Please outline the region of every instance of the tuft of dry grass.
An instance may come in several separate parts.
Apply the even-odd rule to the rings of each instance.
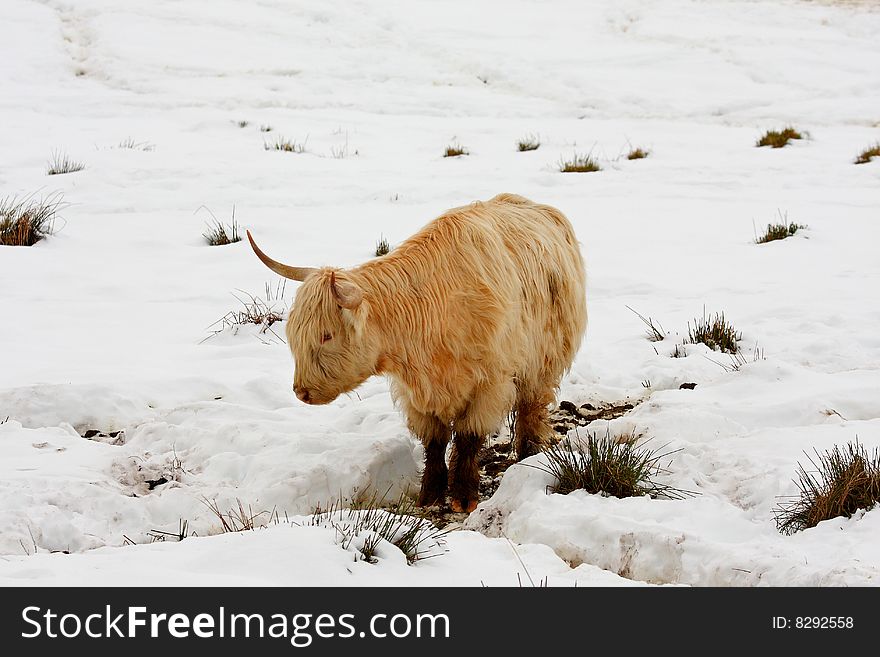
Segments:
[[[648,495],[655,498],[680,499],[692,494],[657,482],[655,476],[667,473],[660,465],[660,461],[675,452],[663,453],[637,446],[636,434],[612,436],[609,430],[603,437],[589,432],[586,439],[579,437],[566,439],[545,450],[546,464],[533,466],[553,476],[556,482],[549,489],[552,493],[567,494],[578,489],[593,494],[599,493],[620,498]]]
[[[271,125],[265,124],[261,124],[259,130],[260,128],[260,132],[265,133],[271,132],[273,129]]]
[[[302,142],[299,142],[280,136],[273,142],[264,142],[264,149],[268,151],[271,150],[301,154],[306,152],[306,148],[308,137]]]
[[[146,152],[154,151],[155,146],[148,142],[138,142],[129,136],[119,142],[115,148],[131,150],[140,150]]]
[[[447,146],[444,152],[443,157],[456,157],[469,155],[469,151],[462,145],[457,143],[454,143]]]
[[[238,290],[246,299],[233,294],[242,306],[240,310],[231,310],[218,320],[211,324],[208,328],[219,325],[218,329],[212,331],[202,342],[228,329],[236,334],[240,326],[253,325],[259,327],[258,335],[265,335],[270,334],[279,341],[284,341],[272,328],[273,324],[284,320],[286,312],[286,305],[283,300],[286,286],[286,279],[281,279],[276,285],[274,289],[267,283],[262,297]]]
[[[735,354],[739,352],[738,342],[742,337],[740,332],[736,331],[733,325],[726,320],[723,313],[716,313],[713,318],[707,316],[704,309],[702,318],[695,318],[693,328],[689,323],[688,337],[685,342],[692,344],[702,343],[713,350],[731,354]]]
[[[232,244],[241,241],[240,227],[235,218],[235,206],[233,206],[231,224],[227,226],[217,219],[215,215],[206,206],[202,206],[198,209],[205,209],[212,216],[213,224],[208,223],[208,230],[203,235],[207,243],[212,246]]]
[[[667,333],[663,328],[659,321],[655,322],[651,317],[645,317],[629,306],[624,306],[635,314],[645,325],[649,341],[656,342],[666,339]]]
[[[241,237],[239,233],[239,226],[234,219],[227,233],[227,226],[215,220],[214,225],[209,224],[207,232],[203,233],[203,235],[210,246],[225,245],[241,241]]]
[[[779,531],[789,535],[802,530],[816,526],[819,522],[837,517],[851,517],[859,510],[871,510],[880,500],[880,451],[876,447],[870,455],[857,438],[842,447],[836,445],[823,454],[815,451],[818,462],[807,454],[812,469],[808,470],[802,464],[798,464],[796,484],[800,495],[779,504],[775,512],[775,518]]]
[[[203,205],[195,211],[203,210],[207,210],[214,222],[212,226],[209,222],[207,231],[202,234],[209,246],[221,246],[241,241],[241,236],[238,231],[241,227],[235,219],[235,205],[232,206],[232,223],[228,226],[218,219],[210,209]]]
[[[640,147],[631,148],[631,149],[626,156],[628,160],[632,160],[643,159],[648,157],[651,152]]]
[[[756,143],[756,147],[770,146],[773,148],[781,148],[785,146],[792,140],[802,140],[804,135],[789,125],[780,131],[768,130]]]
[[[520,152],[525,152],[537,150],[541,146],[539,136],[530,134],[525,137],[517,141],[517,150]]]
[[[855,158],[854,163],[857,164],[862,164],[870,162],[875,157],[880,158],[880,142],[864,150]]]
[[[805,227],[792,222],[788,224],[768,224],[764,233],[756,239],[756,243],[760,244],[783,239],[794,235],[800,229]]]
[[[596,172],[601,170],[601,168],[596,160],[590,154],[580,155],[574,153],[571,159],[561,159],[558,165],[559,171],[567,173],[572,172]]]
[[[391,249],[389,242],[384,237],[380,237],[380,240],[377,242],[375,250],[375,256],[378,257],[383,256],[389,253]]]
[[[277,517],[275,510],[254,512],[250,505],[245,506],[240,499],[236,498],[236,506],[231,508],[224,512],[220,508],[216,500],[210,500],[206,497],[202,497],[201,502],[219,521],[223,533],[229,533],[249,531],[265,526]]]
[[[79,161],[73,160],[66,154],[60,151],[54,151],[47,165],[47,175],[60,175],[80,171],[85,168],[85,164]]]
[[[67,205],[63,201],[63,193],[57,192],[40,199],[35,198],[33,194],[20,198],[14,196],[0,199],[0,246],[31,246],[54,232],[54,224],[60,210]]]
[[[760,244],[783,239],[794,235],[800,229],[806,228],[806,226],[789,221],[786,213],[778,212],[779,219],[779,223],[768,224],[764,234],[755,237],[756,244]]]
[[[189,520],[179,519],[178,529],[176,532],[154,529],[147,533],[151,543],[156,542],[164,542],[169,539],[176,539],[178,543],[191,536],[198,536],[197,532],[191,532],[189,526]],[[129,539],[132,545],[134,542]]]
[[[437,528],[422,513],[413,500],[403,495],[389,504],[385,503],[385,497],[374,493],[368,497],[354,500],[351,509],[342,509],[339,503],[332,504],[326,509],[317,508],[307,523],[311,526],[333,527],[337,533],[337,541],[345,549],[353,546],[367,563],[376,563],[380,546],[384,542],[391,543],[402,551],[410,565],[419,560],[439,554],[438,549],[442,548],[447,531]]]
[[[707,357],[707,359],[721,367],[725,371],[729,373],[737,372],[750,362],[757,362],[765,359],[763,350],[756,344],[751,361],[740,351],[733,353],[728,353],[729,363],[720,362]]]

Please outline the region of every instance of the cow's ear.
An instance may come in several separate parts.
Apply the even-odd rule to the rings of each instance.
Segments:
[[[363,299],[363,291],[360,287],[353,283],[336,279],[335,272],[331,272],[330,283],[332,293],[338,305],[349,310],[354,310],[360,305]]]

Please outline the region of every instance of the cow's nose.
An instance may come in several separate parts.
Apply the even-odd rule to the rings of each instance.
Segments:
[[[309,392],[306,388],[294,387],[295,393],[298,399],[304,403],[310,403],[311,397]]]

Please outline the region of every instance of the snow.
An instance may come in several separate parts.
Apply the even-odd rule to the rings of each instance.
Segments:
[[[855,154],[880,139],[880,6],[873,2],[721,1],[529,2],[310,3],[289,1],[152,3],[99,0],[5,0],[0,29],[0,197],[63,192],[68,203],[55,235],[32,248],[0,247],[0,345],[0,491],[0,583],[7,585],[137,584],[464,585],[697,585],[876,585],[880,580],[880,512],[873,510],[785,537],[775,529],[774,507],[793,493],[796,467],[810,453],[858,438],[869,450],[880,445],[880,261],[877,257],[880,162],[853,166]],[[277,284],[244,243],[208,248],[202,238],[209,210],[225,223],[234,215],[276,259],[305,266],[362,262],[382,235],[394,246],[445,209],[511,191],[560,208],[574,223],[588,263],[590,327],[559,397],[577,403],[642,401],[610,429],[637,433],[672,451],[665,482],[700,494],[676,501],[550,494],[536,458],[508,470],[497,493],[446,538],[441,555],[408,565],[399,550],[384,543],[376,565],[357,560],[330,528],[307,525],[313,507],[371,489],[397,495],[417,487],[422,455],[380,378],[326,407],[306,407],[292,397],[290,352],[273,334],[246,330],[211,335],[212,323],[239,306],[234,296]],[[747,364],[725,372],[726,356],[690,345],[683,359],[668,356],[703,308],[724,313],[742,332]],[[223,535],[205,499],[231,509],[237,501],[284,519],[252,532]],[[753,234],[782,213],[808,228],[783,241],[756,246]],[[810,135],[780,150],[753,147],[761,131],[789,124]],[[574,153],[592,152],[604,170],[590,174],[560,174],[555,164]],[[81,172],[47,178],[44,163],[56,149],[86,163]],[[659,321],[671,336],[653,344],[628,306]],[[149,544],[151,531],[175,532],[183,519],[197,536]],[[279,136],[307,144],[303,154],[266,151]],[[540,135],[540,149],[518,154],[514,143],[530,133]],[[442,158],[443,148],[456,140],[470,151],[466,158]],[[644,161],[623,158],[630,144],[651,150]],[[125,436],[82,438],[88,429]]]

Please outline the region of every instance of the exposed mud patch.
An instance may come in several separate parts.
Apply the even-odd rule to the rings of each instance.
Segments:
[[[179,486],[185,477],[191,474],[190,470],[185,469],[182,462],[175,452],[157,457],[147,452],[140,456],[128,457],[113,464],[114,475],[119,483],[127,489],[129,495],[133,497],[141,497],[154,492],[158,493],[167,488]]]
[[[124,430],[105,432],[94,429],[90,429],[81,434],[83,438],[97,442],[101,442],[107,444],[119,446],[125,444],[125,434]]]
[[[480,500],[482,501],[491,497],[497,489],[504,473],[510,466],[516,464],[515,452],[511,442],[491,444],[482,450],[478,459],[481,477],[480,484]]]
[[[168,483],[170,480],[164,476],[161,476],[156,479],[145,479],[145,483],[147,484],[149,490],[153,490],[157,487],[162,485]]]
[[[590,403],[586,403],[578,406],[569,401],[562,401],[556,410],[550,413],[550,420],[555,432],[563,437],[571,430],[577,427],[584,426],[595,420],[611,420],[622,416],[634,408],[638,401],[628,401],[595,405]]]

